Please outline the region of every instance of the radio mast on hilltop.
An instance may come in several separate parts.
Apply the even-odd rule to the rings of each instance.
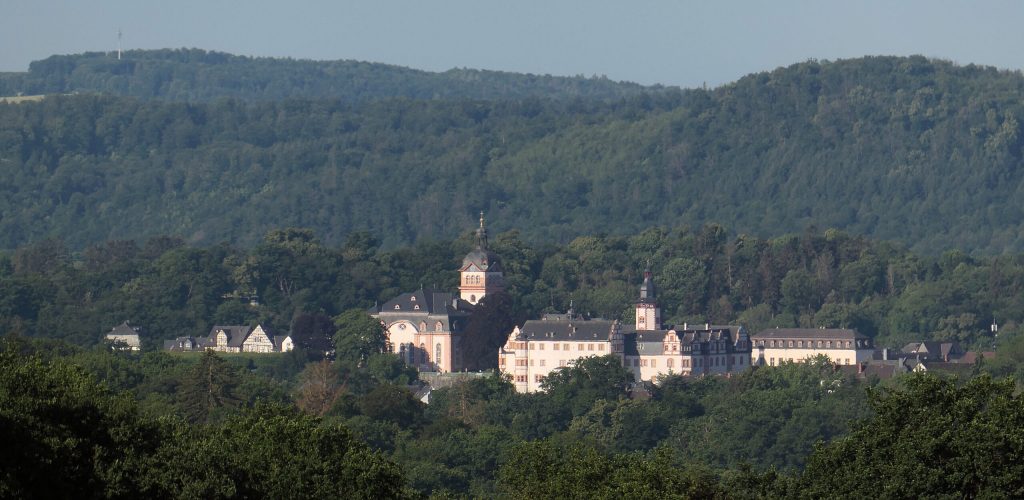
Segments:
[[[117,52],[117,59],[121,61],[122,51],[122,32],[120,28],[119,27],[117,34],[118,41]]]

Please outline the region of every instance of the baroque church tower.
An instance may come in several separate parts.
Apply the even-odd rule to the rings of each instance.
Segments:
[[[489,251],[483,211],[480,215],[480,225],[476,232],[477,247],[464,257],[460,273],[460,298],[475,305],[486,295],[504,290],[503,275],[500,261],[495,253]]]
[[[649,261],[644,272],[644,281],[640,288],[640,296],[636,304],[635,315],[637,331],[657,330],[661,328],[661,311],[657,304],[655,290],[650,269]]]

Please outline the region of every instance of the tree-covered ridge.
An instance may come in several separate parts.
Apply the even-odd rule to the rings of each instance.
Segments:
[[[513,325],[547,312],[564,312],[572,300],[577,312],[632,323],[642,268],[650,262],[663,316],[668,324],[739,324],[754,332],[773,327],[852,327],[890,348],[922,340],[956,341],[969,350],[1009,349],[1007,356],[1016,358],[1024,319],[1024,256],[973,257],[954,250],[937,257],[916,255],[891,244],[874,242],[834,230],[764,239],[748,236],[732,237],[719,225],[699,228],[651,229],[632,236],[584,236],[563,245],[530,245],[516,232],[499,233],[490,239],[490,248],[502,258],[507,294],[486,297],[479,319],[468,323],[466,352],[480,357],[482,368],[495,367],[497,347],[504,343]],[[158,349],[164,340],[186,335],[205,336],[213,325],[263,324],[277,331],[303,335],[334,332],[333,319],[352,309],[366,309],[423,286],[452,290],[457,289],[459,261],[473,246],[469,233],[457,240],[430,242],[385,251],[370,233],[355,233],[341,246],[324,245],[310,229],[271,230],[259,244],[247,247],[225,244],[194,248],[175,238],[157,237],[140,244],[130,240],[110,241],[74,254],[58,240],[47,240],[0,256],[0,331],[17,332],[33,337],[58,338],[80,345],[95,345],[109,329],[125,320],[143,328],[144,349]],[[997,339],[989,329],[993,319],[1001,325]],[[1013,361],[998,373],[1013,374]],[[344,350],[368,349],[358,342]]]
[[[0,95],[72,93],[93,93],[179,101],[207,101],[222,98],[234,98],[246,100],[314,99],[329,98],[351,103],[394,98],[425,99],[518,99],[528,97],[555,98],[615,99],[661,88],[608,80],[604,77],[566,77],[468,69],[453,69],[443,72],[432,72],[385,64],[349,60],[321,61],[239,56],[196,49],[165,49],[161,50],[128,50],[119,61],[115,53],[94,52],[72,55],[56,55],[31,63],[28,72],[0,74]]]
[[[905,243],[919,252],[934,254],[955,247],[974,253],[1014,252],[1024,248],[1024,214],[1016,201],[1024,192],[1024,170],[1021,166],[1021,74],[920,58],[872,57],[831,63],[809,62],[749,77],[719,89],[642,94],[619,101],[525,99],[512,101],[394,100],[352,105],[337,101],[165,103],[96,96],[49,97],[42,102],[0,105],[0,247],[10,248],[49,236],[60,236],[76,248],[103,240],[177,234],[197,242],[254,242],[270,227],[311,226],[329,242],[340,242],[352,231],[373,230],[391,246],[424,239],[450,238],[469,225],[483,208],[499,229],[519,228],[530,241],[568,241],[579,235],[602,233],[627,234],[655,225],[722,223],[743,234],[774,235],[800,231],[813,224]]]

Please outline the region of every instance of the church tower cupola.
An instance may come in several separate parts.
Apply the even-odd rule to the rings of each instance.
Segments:
[[[661,312],[659,307],[657,306],[655,289],[650,268],[649,260],[644,271],[644,279],[640,289],[639,299],[636,304],[635,314],[637,331],[653,330],[657,330],[661,328]]]
[[[476,248],[465,256],[460,271],[460,297],[472,304],[476,304],[489,293],[494,293],[504,289],[502,268],[498,256],[489,250],[487,234],[483,211],[480,215],[479,227],[476,231]]]

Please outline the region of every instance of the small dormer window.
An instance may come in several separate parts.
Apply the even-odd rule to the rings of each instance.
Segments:
[[[419,310],[420,308],[418,304],[414,305],[414,310]]]
[[[416,302],[416,296],[414,295],[410,297],[410,301],[412,302]]]
[[[396,304],[394,307],[395,310],[400,310],[400,305]]]

